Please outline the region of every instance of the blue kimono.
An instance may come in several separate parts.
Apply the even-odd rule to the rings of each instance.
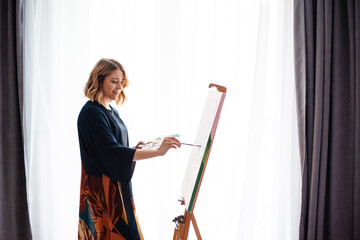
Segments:
[[[133,159],[136,150],[128,147],[128,136],[126,126],[121,120],[118,113],[115,109],[108,110],[100,104],[96,102],[88,101],[84,106],[81,111],[78,118],[78,132],[82,164],[79,219],[78,239],[96,239],[116,240],[120,239],[133,240],[143,239],[142,234],[137,219],[132,193],[131,180],[135,166]]]

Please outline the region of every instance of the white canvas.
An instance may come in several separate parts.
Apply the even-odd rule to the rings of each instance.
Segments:
[[[185,202],[186,209],[190,207],[189,206],[193,192],[194,192],[197,178],[200,170],[200,168],[209,139],[214,123],[215,117],[220,104],[223,93],[219,92],[215,89],[209,89],[209,91],[203,112],[202,116],[195,139],[194,144],[200,144],[201,148],[195,147],[192,149],[183,181],[182,186],[182,196]]]

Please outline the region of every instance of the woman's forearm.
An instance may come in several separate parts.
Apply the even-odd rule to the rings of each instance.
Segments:
[[[141,160],[155,157],[160,156],[159,151],[156,149],[136,149],[133,159],[133,161]]]

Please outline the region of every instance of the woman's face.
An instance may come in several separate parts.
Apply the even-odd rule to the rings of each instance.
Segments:
[[[109,99],[110,100],[117,100],[118,97],[122,90],[123,90],[125,82],[124,75],[122,71],[117,69],[112,72],[107,76],[105,78],[102,87],[103,93],[103,97],[105,97]]]

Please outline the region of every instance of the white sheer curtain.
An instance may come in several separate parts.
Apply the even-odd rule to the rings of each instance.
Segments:
[[[231,0],[135,1],[57,0],[27,0],[25,15],[25,119],[25,143],[30,215],[34,239],[75,239],[77,234],[79,191],[80,185],[80,161],[76,125],[77,116],[86,99],[83,95],[83,87],[94,64],[100,57],[110,57],[119,60],[126,68],[131,83],[126,93],[129,101],[123,106],[117,107],[129,130],[131,144],[166,134],[181,133],[183,141],[191,142],[197,129],[207,92],[207,86],[211,82],[226,86],[228,90],[214,143],[194,213],[204,239],[297,239],[299,207],[299,172],[293,71],[292,24],[292,3],[286,0],[261,1]],[[172,151],[165,157],[138,162],[133,179],[134,198],[140,223],[146,239],[171,239],[175,225],[170,221],[185,210],[177,201],[188,158],[189,148],[185,147]],[[192,228],[189,239],[195,239]]]
[[[300,162],[297,127],[295,99],[294,95],[293,44],[292,1],[261,1],[259,10],[260,14],[258,28],[253,97],[247,153],[247,160],[244,172],[244,186],[240,212],[239,239],[298,239],[298,228],[300,213]]]

